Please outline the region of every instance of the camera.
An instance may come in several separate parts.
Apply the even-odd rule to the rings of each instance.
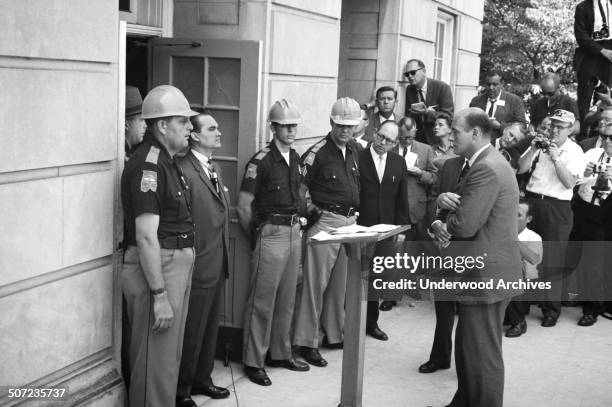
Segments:
[[[595,31],[591,37],[595,40],[599,40],[608,38],[610,34],[610,32],[607,24],[603,24],[601,29],[599,31]]]
[[[596,76],[592,76],[589,80],[588,85],[589,87],[593,87],[594,88],[594,92],[601,93],[607,93],[609,89],[607,85],[603,82]]]
[[[599,174],[600,173],[604,173],[610,164],[603,163],[600,163],[596,164],[594,172]]]
[[[604,191],[606,192],[611,190],[610,185],[609,179],[606,177],[605,172],[607,168],[610,164],[608,163],[598,163],[595,167],[594,172],[598,175],[595,184],[591,188],[595,191]]]
[[[548,139],[542,138],[544,139],[540,139],[536,140],[534,144],[536,148],[546,151],[548,150],[551,144],[551,143]]]

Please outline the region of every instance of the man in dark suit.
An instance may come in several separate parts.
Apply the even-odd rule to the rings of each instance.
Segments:
[[[557,73],[551,72],[547,72],[542,77],[540,84],[543,96],[533,102],[530,111],[530,122],[534,130],[538,127],[544,118],[552,116],[557,109],[562,109],[573,112],[577,118],[579,114],[578,107],[575,100],[571,97],[560,92],[560,77]],[[576,120],[572,129],[572,134],[577,136],[580,132],[581,122]]]
[[[358,225],[370,226],[381,223],[401,225],[409,223],[406,187],[408,174],[404,160],[396,154],[389,152],[398,144],[398,124],[390,120],[382,123],[371,146],[359,152],[360,194],[360,215],[358,219]],[[366,328],[366,334],[380,340],[387,340],[388,336],[378,327],[378,300],[368,301]],[[394,250],[393,240],[380,242],[377,246],[375,256],[380,255],[385,251],[389,253]]]
[[[190,205],[196,230],[195,249],[196,259],[192,278],[190,298],[184,337],[177,392],[177,407],[195,407],[196,403],[191,399],[191,395],[202,394],[212,398],[225,398],[229,396],[229,390],[214,385],[211,376],[213,368],[219,322],[218,318],[220,297],[228,265],[229,231],[228,230],[229,196],[220,176],[218,166],[210,160],[212,153],[221,147],[221,135],[216,120],[209,114],[203,113],[191,118],[193,129],[190,135],[190,152],[179,162],[191,193]]]
[[[501,74],[497,72],[489,72],[485,78],[485,86],[486,92],[473,98],[468,106],[473,107],[477,107],[485,111],[490,119],[494,131],[492,135],[492,143],[501,136],[503,129],[513,123],[521,123],[526,124],[525,108],[521,99],[517,96],[503,90],[503,84]]]
[[[436,323],[433,342],[429,360],[419,367],[419,373],[432,373],[438,370],[450,368],[450,364],[452,352],[452,334],[456,310],[456,303],[453,299],[436,297],[434,303],[435,309]],[[452,199],[452,197],[446,197],[447,194],[456,195],[457,189],[461,180],[459,178],[466,161],[464,157],[459,156],[450,158],[444,162],[443,166],[438,176],[438,181],[433,186],[430,194],[432,198],[440,198],[441,202],[446,199]],[[447,217],[442,217],[441,220],[445,221]],[[448,215],[448,211],[444,214]]]
[[[376,138],[376,134],[381,124],[382,123],[389,120],[397,122],[398,121],[394,111],[397,99],[397,91],[392,87],[388,86],[384,86],[377,89],[376,94],[376,111],[373,110],[369,110],[369,118],[363,139],[368,143],[372,143]]]
[[[405,115],[414,118],[417,124],[417,141],[431,145],[435,145],[435,138],[433,131],[437,112],[445,112],[449,117],[453,117],[454,107],[453,96],[449,85],[444,82],[426,77],[426,69],[424,63],[417,59],[411,59],[406,64],[404,75],[410,83],[406,89],[405,111]]]
[[[399,144],[391,150],[400,155],[406,162],[408,174],[407,181],[407,198],[409,218],[409,223],[413,226],[406,233],[406,240],[414,243],[405,243],[409,246],[409,250],[419,253],[423,250],[421,243],[424,232],[422,225],[425,215],[428,200],[427,195],[430,186],[437,182],[437,170],[433,163],[434,156],[433,151],[429,145],[416,141],[417,126],[415,120],[408,115],[399,120],[400,133],[399,138]],[[387,311],[398,303],[394,300],[383,300],[380,305],[380,310]]]
[[[445,223],[438,219],[432,225],[437,243],[454,255],[470,252],[484,257],[482,268],[476,267],[461,274],[465,281],[493,281],[493,289],[488,288],[458,293],[459,313],[455,344],[455,357],[458,381],[458,388],[450,407],[499,407],[503,406],[504,368],[502,350],[502,325],[504,312],[510,298],[518,294],[521,290],[497,287],[499,281],[518,281],[522,275],[520,252],[517,244],[518,230],[516,219],[518,211],[519,191],[513,170],[503,157],[491,144],[492,126],[488,116],[480,109],[472,108],[459,111],[452,122],[453,134],[451,138],[455,152],[468,160],[462,171],[457,197],[448,196],[448,201],[439,198],[438,202],[442,209],[450,210]],[[461,244],[450,240],[453,236],[469,240]]]
[[[577,92],[580,120],[584,123],[591,104],[595,84],[590,82],[592,77],[596,77],[608,85],[612,84],[612,38],[610,34],[610,15],[606,2],[602,1],[586,0],[578,4],[575,11],[574,33],[578,46],[575,51],[573,67],[577,74],[578,88]],[[583,126],[582,136],[586,135],[587,127]],[[606,7],[602,7],[602,2]]]

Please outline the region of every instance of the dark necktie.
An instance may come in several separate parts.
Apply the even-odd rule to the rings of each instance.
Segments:
[[[402,156],[405,157],[407,155],[408,147],[404,147]]]
[[[492,99],[490,100],[491,104],[490,107],[487,114],[488,114],[488,116],[492,118],[493,117],[493,113],[495,105],[497,99]]]
[[[425,101],[425,99],[422,89],[418,89],[419,101],[424,103]]]
[[[207,168],[209,172],[209,178],[211,182],[217,193],[218,194],[220,194],[220,191],[218,177],[214,167],[211,161],[209,161],[207,165]]]
[[[462,180],[463,180],[470,168],[470,165],[468,160],[466,160],[464,165],[459,175],[459,177],[457,183],[460,184]]]

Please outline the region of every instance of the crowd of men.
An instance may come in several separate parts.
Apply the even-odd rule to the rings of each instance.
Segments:
[[[301,372],[328,365],[318,348],[343,348],[347,255],[341,244],[309,245],[306,241],[319,232],[355,224],[367,226],[383,223],[411,225],[407,232],[377,244],[377,253],[404,251],[450,253],[457,247],[487,247],[493,254],[485,266],[489,277],[549,281],[552,287],[537,296],[543,315],[542,327],[554,327],[571,288],[565,284],[572,273],[580,276],[583,314],[577,324],[589,327],[610,310],[606,295],[611,287],[603,242],[612,240],[612,162],[612,100],[607,87],[591,83],[588,59],[605,59],[607,68],[596,72],[609,83],[612,48],[608,35],[596,39],[593,33],[607,29],[606,14],[585,27],[578,18],[594,10],[579,6],[577,16],[579,103],[560,92],[560,78],[551,72],[541,78],[541,95],[533,101],[528,115],[521,99],[505,90],[501,73],[486,74],[483,91],[465,108],[456,111],[450,85],[428,77],[424,62],[413,58],[405,64],[406,91],[403,117],[396,109],[398,90],[387,85],[376,90],[375,103],[363,106],[350,97],[341,97],[330,107],[330,132],[300,155],[292,148],[303,120],[299,109],[289,98],[276,101],[269,110],[268,120],[273,139],[247,162],[237,201],[239,223],[252,244],[249,286],[244,315],[243,360],[245,373],[252,382],[266,387],[273,384],[264,367],[273,366]],[[214,398],[229,397],[229,390],[215,385],[211,377],[218,330],[219,301],[229,262],[229,192],[213,156],[222,144],[220,125],[207,110],[194,111],[182,92],[170,84],[153,88],[143,100],[135,87],[126,89],[126,163],[120,186],[125,217],[124,268],[121,274],[126,325],[125,354],[130,406],[197,406],[191,396],[201,394]],[[504,371],[501,344],[503,324],[508,326],[506,337],[519,337],[527,331],[525,316],[535,299],[519,290],[495,290],[479,296],[435,298],[436,327],[430,357],[418,368],[422,374],[450,368],[455,315],[459,316],[454,340],[458,387],[450,406],[503,406]],[[398,301],[370,299],[367,310],[366,334],[383,342],[389,337],[378,325],[379,310],[391,310]]]

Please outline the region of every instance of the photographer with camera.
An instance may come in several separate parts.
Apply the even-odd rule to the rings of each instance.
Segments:
[[[552,288],[544,294],[546,300],[541,303],[544,316],[542,326],[551,327],[555,325],[561,311],[561,283],[560,278],[565,267],[558,254],[564,253],[571,229],[573,215],[570,204],[576,180],[583,174],[585,166],[583,150],[569,138],[575,121],[574,113],[559,109],[551,116],[550,133],[548,138],[538,133],[533,140],[530,147],[519,160],[519,174],[529,172],[525,196],[534,208],[532,229],[541,236],[544,243],[544,251],[541,274],[543,278],[551,280]]]
[[[607,107],[601,114],[599,122],[599,133],[602,138],[601,147],[594,147],[585,153],[586,168],[582,177],[578,182],[578,193],[573,203],[574,217],[574,224],[570,237],[570,241],[576,242],[576,258],[581,257],[576,270],[581,284],[581,296],[585,297],[582,303],[583,315],[577,323],[581,326],[592,326],[597,320],[597,316],[603,311],[604,287],[604,257],[605,253],[601,244],[595,243],[586,244],[583,242],[597,242],[605,240],[605,232],[603,210],[604,203],[610,195],[610,185],[612,178],[612,107]]]
[[[575,14],[574,33],[578,46],[575,52],[573,68],[577,72],[578,88],[578,105],[580,113],[580,120],[584,123],[585,119],[590,107],[597,81],[610,85],[612,72],[612,38],[610,34],[609,22],[612,16],[610,12],[610,0],[585,0],[576,6]],[[583,139],[586,134],[587,127],[583,126],[581,134]],[[598,93],[606,93],[599,90]]]

